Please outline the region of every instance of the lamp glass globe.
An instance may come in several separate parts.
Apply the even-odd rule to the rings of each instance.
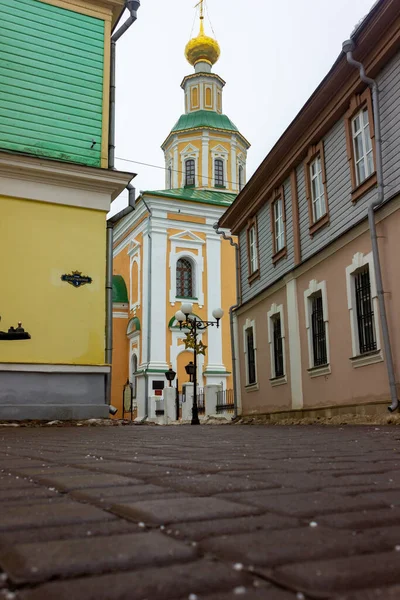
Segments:
[[[212,314],[214,318],[218,320],[222,318],[224,314],[224,312],[221,308],[217,308],[213,310]]]
[[[180,310],[178,310],[175,314],[175,318],[179,323],[184,322],[186,318],[184,313]]]

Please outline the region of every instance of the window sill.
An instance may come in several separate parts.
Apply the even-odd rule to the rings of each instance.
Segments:
[[[327,375],[331,373],[331,368],[329,363],[327,363],[327,364],[314,367],[307,369],[308,372],[310,377],[313,378]]]
[[[225,185],[221,185],[215,184],[215,186],[214,187],[218,189],[226,189],[226,186]]]
[[[362,355],[355,356],[350,358],[353,368],[357,368],[381,362],[383,361],[383,358],[381,350],[377,350],[375,351],[369,352]]]
[[[198,301],[198,298],[196,297],[182,297],[176,296],[176,300],[177,300],[181,301],[179,300],[192,301]]]
[[[286,257],[287,253],[287,251],[286,246],[283,248],[278,252],[274,254],[272,258],[272,262],[275,264],[280,260]]]
[[[329,224],[329,214],[327,213],[324,215],[317,221],[312,225],[310,226],[309,231],[310,236],[313,237],[318,231],[324,227]]]
[[[257,382],[256,383],[247,385],[245,387],[246,392],[250,392],[257,391],[259,390],[259,386]]]
[[[258,269],[248,277],[248,283],[250,284],[254,281],[258,279],[259,279],[260,275],[259,269]]]
[[[283,376],[271,378],[269,380],[272,387],[274,387],[282,385],[287,384],[287,379],[286,375]]]
[[[375,171],[372,175],[371,175],[358,186],[352,190],[351,195],[351,199],[353,203],[354,203],[368,191],[377,185],[377,175]]]
[[[194,188],[196,187],[195,184],[192,184],[188,185],[184,185],[184,187],[185,189],[190,188]]]

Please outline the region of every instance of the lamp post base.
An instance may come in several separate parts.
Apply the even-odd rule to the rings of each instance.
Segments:
[[[191,425],[200,425],[200,423],[197,410],[192,409],[192,416]]]

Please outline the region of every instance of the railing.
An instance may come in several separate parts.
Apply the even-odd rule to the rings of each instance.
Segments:
[[[233,389],[229,390],[225,390],[217,392],[217,403],[216,410],[217,414],[227,413],[231,414],[234,413],[234,390]]]

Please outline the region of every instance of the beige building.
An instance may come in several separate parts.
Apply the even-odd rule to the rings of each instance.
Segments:
[[[355,30],[332,68],[219,222],[221,227],[228,228],[240,239],[241,303],[235,312],[237,379],[239,412],[245,414],[316,410],[330,414],[340,407],[356,412],[397,407],[397,387],[400,353],[400,284],[397,259],[400,252],[400,176],[399,161],[400,129],[400,4],[394,0],[380,0]],[[355,61],[361,61],[370,80],[366,80]]]

